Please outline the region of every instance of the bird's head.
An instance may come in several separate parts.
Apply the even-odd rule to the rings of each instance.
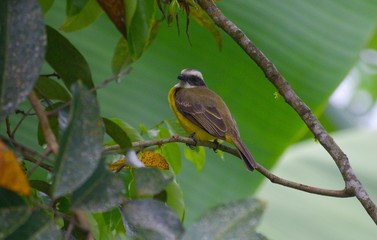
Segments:
[[[202,87],[206,87],[203,77],[200,71],[193,69],[183,69],[178,77],[177,77],[180,81],[181,82],[177,85],[180,87],[187,88]]]

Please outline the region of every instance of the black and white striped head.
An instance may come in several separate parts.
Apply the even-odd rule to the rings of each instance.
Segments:
[[[193,69],[183,69],[180,74],[177,78],[182,81],[178,84],[181,87],[187,88],[198,87],[206,87],[203,77],[200,71]]]

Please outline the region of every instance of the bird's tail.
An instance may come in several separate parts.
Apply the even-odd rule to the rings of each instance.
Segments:
[[[250,152],[247,148],[243,143],[242,141],[237,139],[238,140],[233,141],[240,154],[241,157],[248,169],[248,170],[252,171],[256,168],[257,164]]]

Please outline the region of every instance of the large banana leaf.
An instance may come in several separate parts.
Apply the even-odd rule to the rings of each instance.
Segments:
[[[321,239],[342,239],[346,240],[357,239],[370,240],[375,239],[377,231],[374,222],[368,215],[356,198],[345,199],[333,198],[308,194],[285,188],[266,182],[258,191],[257,196],[267,201],[267,209],[259,231],[266,234],[272,239],[304,239],[308,240]],[[305,184],[333,189],[341,189],[344,185],[341,177],[336,168],[323,149],[319,145],[309,141],[305,141],[295,145],[285,153],[275,170],[280,176],[287,176]],[[377,167],[375,159],[377,136],[376,132],[365,129],[354,129],[337,132],[334,136],[335,140],[346,150],[352,166],[361,181],[372,199],[376,202],[377,198],[377,191],[376,187],[377,176],[373,173]]]
[[[227,103],[238,123],[242,138],[258,161],[268,167],[273,166],[287,147],[305,134],[305,128],[294,111],[289,108],[282,98],[274,96],[276,91],[256,66],[236,44],[228,36],[223,35],[223,48],[220,52],[215,41],[208,32],[191,21],[189,32],[192,46],[185,35],[178,36],[176,26],[167,27],[164,22],[156,39],[150,47],[134,65],[132,73],[120,84],[113,84],[98,92],[102,113],[107,117],[118,117],[134,125],[143,123],[151,127],[163,120],[173,117],[166,99],[169,88],[177,82],[176,77],[183,68],[196,68],[201,70],[210,88],[216,91]],[[297,92],[316,114],[320,115],[326,105],[328,98],[345,76],[358,58],[359,51],[367,45],[376,28],[377,20],[377,5],[371,0],[356,1],[352,0],[321,1],[283,0],[248,1],[236,0],[217,3],[228,18],[235,22],[266,54],[275,64]],[[209,154],[202,173],[196,172],[195,167],[185,162],[179,179],[184,193],[187,209],[187,222],[191,221],[203,210],[218,203],[241,197],[254,192],[263,179],[260,174],[247,172],[241,161],[226,154],[224,162],[216,154]],[[87,58],[92,70],[95,81],[99,82],[111,75],[111,57],[119,35],[104,14],[95,24],[84,30],[66,35]],[[53,9],[47,13],[47,23],[56,27],[62,24],[61,14],[64,13],[64,3],[56,1]],[[181,15],[181,29],[184,29],[185,16]]]

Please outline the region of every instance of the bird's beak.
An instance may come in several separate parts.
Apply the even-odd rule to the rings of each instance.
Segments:
[[[180,80],[184,80],[184,77],[181,73],[177,78]]]

